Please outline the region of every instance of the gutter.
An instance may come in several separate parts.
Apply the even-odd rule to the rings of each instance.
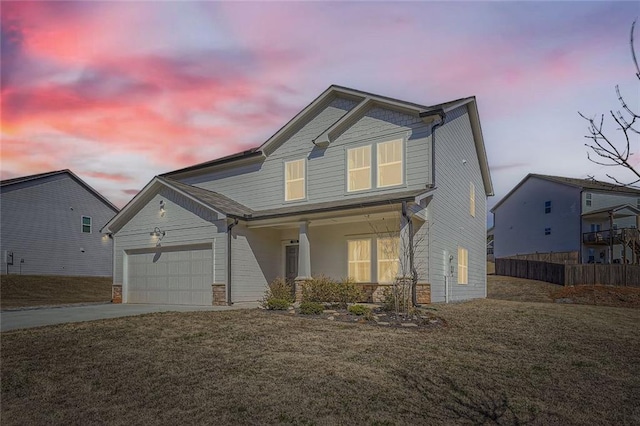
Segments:
[[[407,221],[408,230],[409,236],[409,266],[411,274],[412,282],[411,292],[412,302],[413,306],[417,307],[421,306],[417,302],[417,288],[418,274],[414,262],[414,252],[413,227],[413,223],[411,218],[407,212],[407,202],[403,200],[402,205],[402,215]]]
[[[424,118],[436,115],[440,116],[440,121],[432,126],[432,142],[431,163],[432,175],[431,180],[430,187],[435,187],[436,173],[435,153],[436,131],[437,128],[445,124],[446,116],[444,109],[440,109],[432,111],[422,112],[419,114],[421,118]]]
[[[231,223],[227,227],[227,293],[226,297],[227,301],[227,305],[232,306],[231,295],[231,283],[232,273],[231,269],[232,261],[232,230],[238,223],[238,219],[236,219]]]

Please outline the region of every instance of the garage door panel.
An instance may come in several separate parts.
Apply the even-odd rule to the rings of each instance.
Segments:
[[[213,263],[213,256],[211,248],[192,250],[177,250],[171,247],[171,251],[148,253],[128,254],[128,303],[185,304],[212,305],[211,285],[213,281],[212,267]]]

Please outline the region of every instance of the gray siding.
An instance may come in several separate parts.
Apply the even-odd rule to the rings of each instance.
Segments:
[[[451,300],[459,300],[473,298],[481,298],[486,296],[486,197],[479,164],[466,107],[461,107],[447,114],[446,124],[436,130],[436,193],[428,205],[429,231],[429,272],[433,302],[441,302],[445,300],[445,275],[449,275],[447,256],[452,255],[453,275],[450,279],[450,292]],[[468,285],[457,284],[457,252],[458,246],[468,249]],[[469,194],[471,181],[475,185],[476,213],[475,217],[471,217],[469,208],[470,198]]]
[[[1,200],[0,250],[14,251],[14,265],[9,267],[9,273],[18,273],[20,269],[20,260],[24,259],[22,266],[22,274],[47,275],[112,276],[112,241],[98,231],[115,213],[112,209],[67,174],[61,174],[29,182],[9,186],[2,189]],[[81,224],[82,216],[92,217],[92,226],[91,233],[83,233]],[[6,264],[2,258],[2,274],[6,273]]]
[[[542,179],[531,177],[526,181],[507,199],[494,211],[495,230],[494,253],[496,258],[514,255],[541,252],[555,252],[576,251],[580,249],[580,189]],[[545,201],[551,201],[551,213],[545,214]],[[551,235],[545,235],[545,228],[551,228]]]
[[[584,190],[582,194],[582,204],[584,213],[609,207],[627,204],[640,209],[640,194],[636,195],[624,194],[611,192],[607,192]],[[586,206],[586,197],[588,193],[592,194],[592,201],[591,206]]]
[[[316,148],[311,142],[355,105],[353,101],[338,98],[306,124],[285,142],[274,150],[264,162],[240,166],[210,174],[183,179],[187,183],[221,193],[256,210],[275,208],[293,204],[317,203],[382,193],[391,193],[401,190],[424,188],[430,181],[429,138],[430,127],[416,117],[380,108],[372,108],[325,149]],[[346,193],[346,148],[391,140],[400,138],[404,140],[405,175],[402,187],[375,189],[375,145],[372,146],[372,174],[373,186],[372,190]],[[307,162],[306,199],[293,203],[284,201],[284,161],[305,158]]]

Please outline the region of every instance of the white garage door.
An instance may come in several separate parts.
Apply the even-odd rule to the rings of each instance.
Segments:
[[[161,250],[156,252],[131,254],[127,255],[128,279],[128,303],[178,304],[195,305],[212,305],[213,261],[212,250],[209,248],[185,250]]]

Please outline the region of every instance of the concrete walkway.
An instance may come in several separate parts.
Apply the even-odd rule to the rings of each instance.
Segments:
[[[258,307],[257,301],[247,303],[239,303],[232,306],[198,306],[176,305],[128,304],[91,304],[85,305],[27,308],[20,310],[7,310],[0,312],[0,331],[5,331],[66,323],[79,322],[138,315],[159,312],[220,311],[242,309],[250,309]]]

